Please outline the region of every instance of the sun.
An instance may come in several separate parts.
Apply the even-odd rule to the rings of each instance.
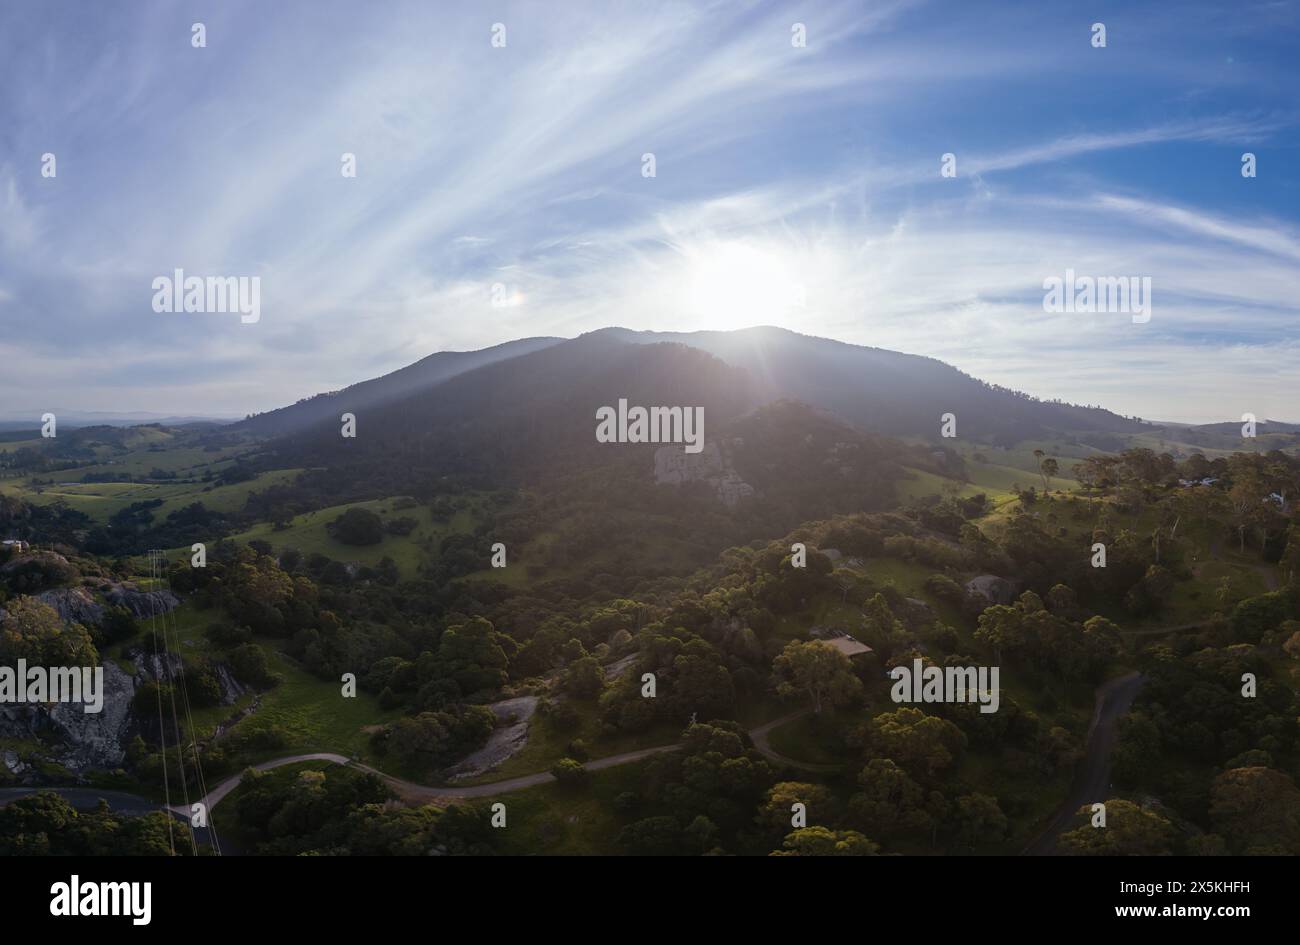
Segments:
[[[799,276],[799,268],[791,256],[747,241],[709,242],[688,252],[684,287],[686,313],[703,326],[723,330],[759,325],[780,324],[805,307],[806,289]]]

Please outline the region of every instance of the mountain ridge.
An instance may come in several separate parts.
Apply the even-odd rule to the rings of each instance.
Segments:
[[[272,436],[296,432],[330,418],[337,419],[339,409],[352,411],[391,402],[475,369],[563,342],[562,338],[538,336],[514,340],[471,351],[448,351],[436,352],[387,374],[357,382],[338,391],[320,392],[288,405],[251,416],[230,425],[230,429]]]
[[[552,371],[534,356],[553,348],[571,346],[588,349],[593,357],[605,357],[620,346],[671,344],[700,351],[750,376],[754,405],[792,399],[829,412],[863,431],[939,440],[944,415],[956,415],[957,435],[1006,445],[1060,433],[1131,433],[1153,428],[1149,425],[1104,409],[1043,400],[979,380],[937,359],[813,336],[769,326],[728,331],[652,332],[610,326],[567,339],[522,339],[474,352],[440,352],[392,373],[250,418],[232,427],[263,435],[294,434],[323,423],[336,423],[343,412],[393,407],[461,377],[508,363],[510,372],[537,370],[536,383],[529,391],[510,383],[517,396],[549,401],[552,387],[568,384],[572,375]],[[655,403],[671,403],[672,387],[644,393]],[[428,409],[411,402],[411,411]]]

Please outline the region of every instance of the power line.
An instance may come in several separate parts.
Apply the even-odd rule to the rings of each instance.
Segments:
[[[186,824],[190,837],[192,854],[197,855],[197,840],[194,832],[192,812],[188,788],[188,781],[184,769],[183,742],[176,702],[176,692],[175,671],[173,667],[167,633],[167,613],[163,612],[163,647],[164,667],[166,672],[178,763],[178,770],[180,777],[186,815]],[[162,612],[162,603],[158,595],[158,587],[162,582],[162,552],[154,549],[150,555],[154,565],[151,569],[151,596],[157,603],[157,609]],[[178,653],[177,659],[182,659]]]
[[[155,680],[159,725],[160,755],[162,763],[169,844],[171,854],[175,856],[172,809],[167,764],[167,755],[165,741],[165,728],[162,711],[161,685]],[[150,595],[150,624],[154,647],[155,666],[158,665],[157,614],[158,600]],[[152,583],[154,571],[154,552],[150,549],[149,556],[150,578]]]
[[[176,641],[182,703],[191,741],[191,748],[200,798],[207,798],[206,782],[202,768],[199,747],[197,743],[197,730],[194,724],[186,679],[178,625],[173,611],[164,611],[164,642],[166,647],[169,628]],[[212,849],[217,855],[221,855],[219,839],[210,811],[205,811]],[[170,593],[170,582],[164,570],[162,582]]]

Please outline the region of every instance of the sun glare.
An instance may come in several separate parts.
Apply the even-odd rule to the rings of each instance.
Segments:
[[[704,327],[720,330],[767,324],[779,324],[788,320],[791,313],[803,309],[806,301],[806,287],[798,277],[798,269],[791,258],[781,253],[742,242],[711,243],[689,254],[685,284],[687,312]]]

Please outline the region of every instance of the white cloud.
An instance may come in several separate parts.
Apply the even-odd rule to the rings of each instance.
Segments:
[[[1000,112],[1003,90],[1039,89],[1061,54],[1042,38],[1042,10],[994,22],[969,11],[938,22],[924,4],[810,4],[793,10],[724,2],[641,6],[506,5],[491,17],[432,15],[424,4],[395,2],[390,16],[362,16],[351,3],[323,3],[310,19],[258,3],[212,10],[208,50],[192,50],[157,7],[97,13],[89,41],[71,24],[22,48],[11,37],[41,32],[20,18],[4,22],[0,80],[23,91],[0,109],[18,155],[0,171],[0,311],[17,397],[151,410],[160,396],[190,412],[246,413],[384,372],[437,350],[484,346],[522,335],[569,334],[613,324],[661,330],[758,321],[942,358],[996,383],[1177,419],[1201,411],[1182,379],[1213,391],[1204,365],[1219,365],[1224,390],[1254,390],[1273,350],[1273,392],[1256,414],[1295,415],[1286,336],[1296,314],[1297,231],[1285,222],[1230,217],[1109,179],[1088,159],[1172,143],[1186,147],[1269,140],[1291,124],[1216,108],[1167,122],[1100,109],[1071,111],[1068,126]],[[180,265],[189,272],[262,275],[264,319],[255,328],[217,319],[160,318],[149,309],[149,280]],[[1151,323],[1049,316],[1040,309],[1042,278],[1065,269],[1153,276],[1157,309]],[[60,151],[60,179],[42,183],[25,152]],[[510,25],[507,49],[489,47],[487,24],[499,16]],[[939,153],[958,151],[959,180],[938,179]],[[992,130],[961,124],[962,111],[988,106]],[[794,19],[809,23],[808,49],[789,46]],[[1183,76],[1201,55],[1160,56]],[[640,155],[657,153],[659,177],[640,177]],[[340,177],[341,153],[357,154],[358,178]],[[510,305],[492,307],[490,285],[508,283]],[[1091,66],[1071,58],[1058,71],[1075,79]],[[1141,66],[1113,56],[1117,76]]]

